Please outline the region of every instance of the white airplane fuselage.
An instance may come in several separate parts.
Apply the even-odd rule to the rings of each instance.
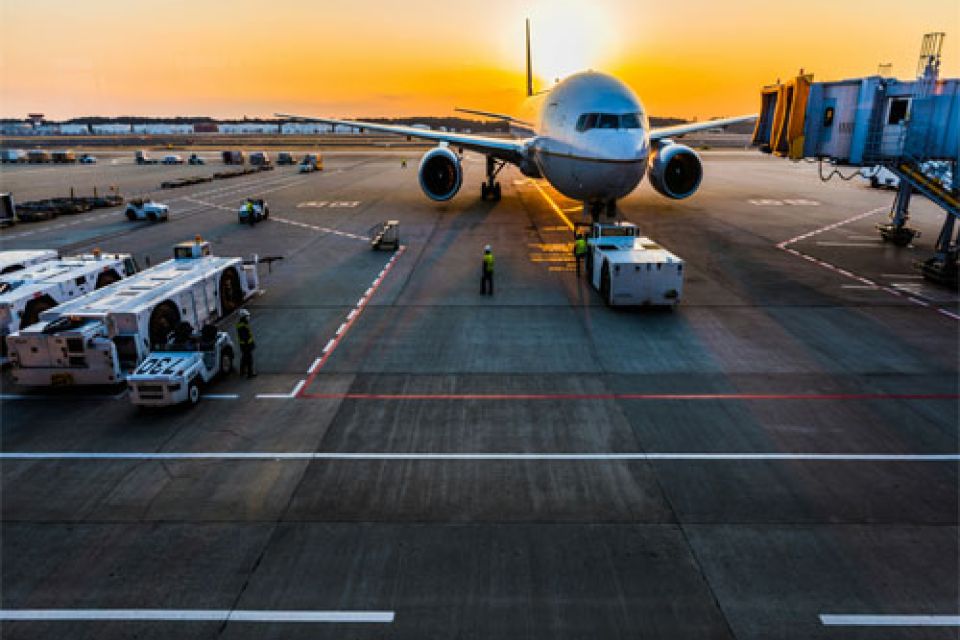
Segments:
[[[528,153],[543,177],[561,193],[569,198],[589,203],[611,202],[625,196],[636,188],[644,176],[650,151],[649,124],[641,102],[634,92],[614,77],[596,72],[584,72],[568,77],[543,96],[536,134],[528,146]],[[599,121],[589,128],[584,128],[583,115],[597,114]],[[635,113],[636,121],[619,120],[616,127],[608,116],[622,117]]]

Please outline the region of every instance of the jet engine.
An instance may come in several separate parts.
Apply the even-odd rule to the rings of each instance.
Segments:
[[[659,146],[651,155],[649,161],[649,179],[656,191],[665,196],[674,199],[684,199],[694,194],[698,188],[703,174],[701,160],[694,150],[684,145],[671,143]]]
[[[421,188],[428,197],[435,201],[447,201],[457,194],[461,186],[463,174],[459,157],[447,147],[436,147],[425,154],[419,164],[418,175]]]

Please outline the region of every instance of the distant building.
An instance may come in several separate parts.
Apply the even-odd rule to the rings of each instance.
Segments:
[[[225,123],[218,126],[220,133],[233,134],[275,134],[279,133],[280,128],[278,124],[272,123],[248,122],[243,122],[239,123]]]
[[[87,124],[72,124],[66,123],[60,125],[60,133],[64,135],[89,135],[90,130]]]
[[[136,124],[132,125],[132,132],[137,134],[156,135],[185,134],[190,134],[194,133],[194,125],[190,124],[152,123],[148,124]]]
[[[132,130],[131,124],[117,123],[106,123],[104,124],[94,124],[90,125],[91,132],[95,135],[115,135],[130,134]]]
[[[284,123],[280,128],[281,134],[290,135],[307,135],[329,133],[332,131],[331,125],[319,123],[297,123]]]

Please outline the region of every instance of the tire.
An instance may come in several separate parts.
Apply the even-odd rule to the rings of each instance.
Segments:
[[[231,349],[224,349],[221,354],[220,359],[220,367],[219,374],[225,377],[230,375],[233,371],[233,363],[234,357]]]
[[[199,402],[200,398],[200,390],[198,382],[195,378],[189,382],[187,397],[187,402],[191,405],[195,405]]]
[[[127,209],[126,214],[127,219],[131,221],[135,221],[136,219],[136,215],[133,209]]]
[[[481,200],[485,202],[488,198],[488,188],[486,184],[485,183],[481,185]]]
[[[164,344],[168,336],[180,322],[180,313],[176,306],[170,301],[165,301],[154,308],[151,314],[148,327],[150,345]]]
[[[605,262],[602,267],[600,282],[600,294],[604,301],[608,305],[612,305],[610,275],[610,270],[609,263]]]
[[[147,216],[150,222],[157,222],[158,218],[156,213],[154,212],[148,212]]]
[[[232,268],[227,268],[220,277],[219,290],[221,312],[222,316],[227,316],[239,307],[242,302],[242,289],[239,275],[236,270]]]
[[[43,312],[56,306],[56,302],[47,295],[42,297],[33,299],[28,302],[25,306],[23,314],[21,318],[20,328],[26,327],[38,322]]]
[[[592,252],[588,250],[586,255],[585,264],[585,274],[589,282],[592,284],[593,280],[593,271],[594,261]]]
[[[876,176],[872,176],[870,179],[870,186],[873,188],[879,188],[879,182]]]
[[[264,209],[263,219],[268,219],[269,217],[269,209],[270,208],[266,207]]]
[[[99,289],[119,281],[121,279],[115,270],[112,269],[102,272],[97,277],[95,288]]]
[[[496,182],[493,188],[493,201],[501,201],[501,186],[499,182]]]

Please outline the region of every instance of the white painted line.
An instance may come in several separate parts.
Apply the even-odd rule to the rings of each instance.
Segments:
[[[337,336],[341,335],[346,328],[346,324],[344,323],[339,326],[339,327],[336,332]]]
[[[822,241],[818,241],[815,243],[819,246],[828,247],[864,247],[877,248],[885,246],[880,242],[869,243]]]
[[[357,310],[353,308],[347,316],[347,320],[350,321],[357,315]]]
[[[928,307],[929,305],[930,304],[922,300],[912,297],[908,297],[908,300],[913,303],[923,306]]]
[[[0,609],[0,620],[15,621],[166,621],[189,622],[269,622],[292,623],[393,623],[395,618],[394,611],[354,611],[340,610],[320,611],[298,610],[239,610],[187,609],[183,610],[169,609]]]
[[[820,614],[821,625],[828,626],[879,626],[888,627],[892,626],[905,627],[923,626],[954,627],[960,626],[960,616],[954,615],[863,615],[841,614]]]
[[[710,461],[796,461],[819,462],[960,462],[960,454],[835,454],[813,453],[555,453],[447,453],[333,452],[87,452],[0,452],[0,460],[243,460],[263,461],[336,460],[385,461],[398,460],[431,461],[676,461],[687,462]],[[256,396],[289,399],[293,394],[261,394]],[[299,391],[305,381],[300,381],[294,391]]]
[[[321,357],[317,357],[309,368],[307,373],[313,373],[321,363],[322,359]]]
[[[960,315],[955,314],[945,309],[940,308],[936,310],[942,314],[954,319],[959,320],[960,320]]]
[[[335,343],[335,339],[330,339],[329,341],[324,348],[323,347],[322,353],[326,353],[331,349],[332,349]]]
[[[841,289],[850,289],[873,290],[877,290],[880,288],[876,285],[870,284],[862,284],[858,285],[848,284],[841,284]]]
[[[371,288],[368,288],[364,294],[365,299],[367,297],[368,297],[372,294],[373,290],[372,286]]]
[[[292,397],[290,393],[282,394],[278,394],[270,393],[268,394],[256,394],[255,398],[260,399],[289,399]]]
[[[290,396],[293,397],[297,396],[303,388],[305,384],[306,380],[300,380],[295,386],[293,390],[291,391]]]
[[[239,398],[239,394],[202,394],[202,399],[227,400],[234,400]]]
[[[365,297],[361,297],[355,306],[358,307],[362,307],[364,304],[366,300],[366,298]]]

